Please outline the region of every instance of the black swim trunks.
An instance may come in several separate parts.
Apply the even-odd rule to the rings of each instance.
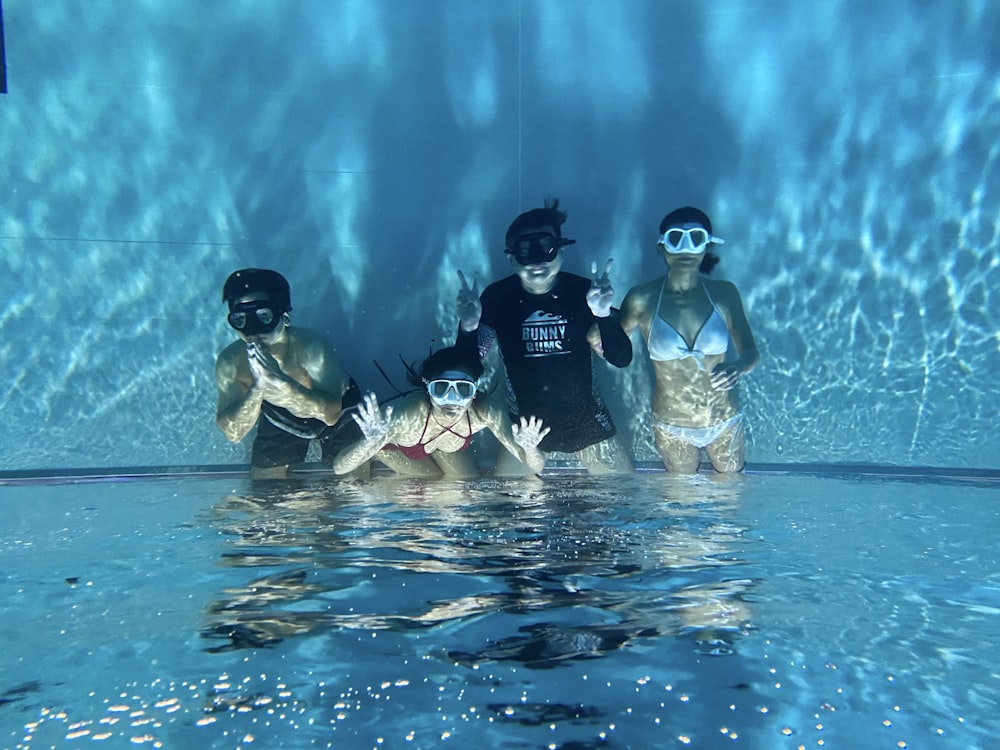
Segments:
[[[322,464],[331,466],[334,458],[344,447],[363,439],[363,434],[350,414],[361,400],[361,392],[352,378],[342,398],[342,413],[336,424],[329,426],[317,419],[297,417],[287,410],[266,402],[262,403],[261,414],[252,448],[251,465],[257,468],[268,468],[303,463],[308,453],[310,442],[314,439],[319,440],[322,451]]]

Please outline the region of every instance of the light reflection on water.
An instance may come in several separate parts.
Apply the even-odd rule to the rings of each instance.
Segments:
[[[988,747],[987,719],[1000,694],[987,677],[999,667],[990,648],[1000,584],[992,486],[868,482],[772,476],[671,478],[646,474],[622,479],[558,476],[529,481],[426,482],[381,478],[363,484],[322,480],[248,484],[241,479],[0,488],[9,523],[0,533],[0,569],[5,571],[0,627],[19,652],[0,655],[0,736],[8,747],[68,747],[97,738],[118,747],[161,742],[164,747],[305,746],[348,748],[470,746],[589,747],[726,746],[735,741],[761,748],[784,742],[865,748],[891,746]]]
[[[387,0],[258,5],[227,1],[208,14],[189,0],[161,0],[124,15],[108,2],[73,16],[55,4],[12,3],[5,11],[18,66],[0,113],[0,177],[8,188],[0,212],[0,418],[7,427],[0,450],[15,468],[223,463],[245,460],[247,446],[229,446],[213,424],[212,358],[229,341],[218,290],[234,267],[277,266],[292,280],[296,320],[326,332],[363,388],[383,385],[369,362],[418,357],[425,341],[453,336],[457,267],[491,280],[509,272],[499,245],[510,217],[552,192],[562,197],[577,244],[566,269],[579,273],[613,255],[618,294],[664,270],[652,249],[655,223],[671,205],[704,204],[728,242],[718,274],[738,284],[763,354],[744,391],[754,462],[874,461],[907,465],[1000,467],[1000,446],[983,436],[999,406],[988,374],[1000,368],[995,292],[1000,286],[1000,206],[993,181],[1000,159],[1000,70],[992,37],[1000,7],[994,2],[897,2],[871,6],[851,0],[720,3],[496,0],[487,9],[444,0],[404,6]],[[641,460],[651,460],[648,367],[639,359],[608,388],[612,412]],[[664,45],[662,29],[684,29]]]

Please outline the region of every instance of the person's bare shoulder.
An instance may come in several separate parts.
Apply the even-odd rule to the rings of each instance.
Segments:
[[[506,412],[502,410],[496,405],[488,400],[484,396],[480,396],[470,407],[470,414],[475,428],[478,422],[478,430],[490,426],[498,426],[504,418],[508,418]]]
[[[219,354],[216,361],[216,371],[235,373],[241,363],[246,363],[247,357],[247,346],[245,342],[241,340],[236,340],[225,347]]]
[[[647,300],[655,296],[658,292],[663,282],[663,278],[657,278],[635,286],[630,289],[629,294],[639,299]]]
[[[703,283],[714,301],[718,303],[729,305],[740,300],[740,296],[738,290],[732,282],[724,280],[711,279],[703,277]]]
[[[311,329],[292,326],[288,330],[290,343],[294,350],[297,358],[304,365],[339,367],[336,352],[331,343],[322,333]]]
[[[663,279],[654,279],[654,280],[632,287],[627,294],[623,302],[622,309],[623,314],[631,316],[640,317],[645,313],[651,311],[655,305],[656,298]]]
[[[288,327],[288,333],[291,343],[300,351],[333,351],[333,346],[329,339],[321,333],[313,329],[294,326]]]

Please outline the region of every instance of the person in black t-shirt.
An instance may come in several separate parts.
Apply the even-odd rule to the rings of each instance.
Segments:
[[[536,416],[551,430],[539,446],[542,451],[572,453],[591,473],[620,473],[632,471],[631,461],[616,433],[616,427],[598,390],[593,362],[595,354],[617,367],[625,367],[632,361],[632,343],[619,324],[618,311],[612,307],[614,291],[609,280],[610,259],[599,277],[596,262],[592,265],[593,280],[561,271],[564,247],[576,242],[560,234],[566,215],[555,201],[517,216],[506,233],[506,250],[516,274],[491,284],[478,297],[476,277],[470,285],[460,270],[460,287],[456,307],[460,323],[456,346],[476,347],[482,359],[496,341],[507,372],[508,409],[515,424],[520,416]],[[496,474],[507,475],[529,473],[511,454],[501,451]]]

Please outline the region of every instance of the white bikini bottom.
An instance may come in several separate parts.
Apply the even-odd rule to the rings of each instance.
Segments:
[[[742,413],[737,413],[732,417],[722,422],[706,427],[683,427],[668,424],[654,420],[656,426],[667,435],[680,439],[698,448],[704,448],[712,444],[728,430],[734,426],[739,432],[743,430]]]

